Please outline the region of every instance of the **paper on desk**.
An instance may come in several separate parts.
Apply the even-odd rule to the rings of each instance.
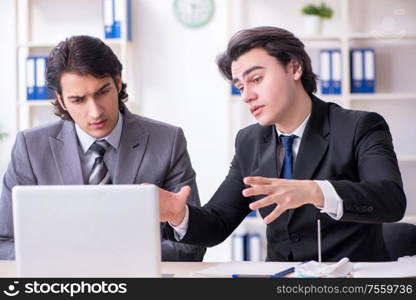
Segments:
[[[416,261],[412,262],[408,261],[393,261],[391,262],[369,263],[354,263],[353,277],[389,277],[416,277]]]
[[[271,275],[284,270],[294,266],[298,263],[292,262],[257,262],[241,261],[235,262],[231,262],[223,263],[207,268],[195,272],[196,275],[205,275],[221,277],[230,277],[234,274],[264,275]]]

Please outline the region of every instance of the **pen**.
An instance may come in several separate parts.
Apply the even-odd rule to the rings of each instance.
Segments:
[[[292,273],[295,271],[295,267],[291,267],[289,268],[284,270],[277,273],[271,275],[255,274],[232,274],[232,278],[279,278],[283,277],[288,274]]]

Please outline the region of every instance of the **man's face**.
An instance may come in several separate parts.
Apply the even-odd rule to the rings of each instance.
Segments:
[[[295,82],[300,80],[302,72],[298,70],[293,72],[293,63],[289,63],[286,68],[279,63],[276,58],[271,56],[262,48],[255,48],[242,55],[236,60],[232,62],[231,67],[233,82],[240,91],[244,101],[249,107],[250,111],[259,123],[264,126],[281,123],[292,104],[296,86]]]
[[[77,125],[84,131],[90,135],[98,139],[106,136],[112,131],[116,124],[118,119],[119,106],[118,101],[118,92],[121,87],[121,80],[117,78],[117,87],[112,77],[98,78],[91,75],[82,75],[66,72],[61,76],[62,98],[57,95],[60,103],[63,108],[67,110],[69,114]]]

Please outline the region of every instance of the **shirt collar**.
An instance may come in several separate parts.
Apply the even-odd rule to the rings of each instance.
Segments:
[[[116,125],[110,134],[100,139],[105,139],[113,148],[118,149],[120,141],[122,130],[123,120],[123,116],[119,111],[118,115],[118,119]],[[83,150],[84,154],[88,151],[91,145],[97,140],[96,138],[91,136],[84,131],[76,124],[75,125],[76,133],[80,144]]]
[[[275,127],[277,132],[279,137],[281,136],[279,135],[292,135],[292,134],[296,135],[299,139],[299,140],[301,139],[305,129],[307,122],[309,119],[311,114],[309,113],[303,122],[291,133],[284,133],[280,131],[277,127],[276,125]]]

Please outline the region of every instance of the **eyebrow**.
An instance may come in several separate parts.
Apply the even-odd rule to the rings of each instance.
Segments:
[[[260,66],[255,66],[251,67],[245,71],[244,71],[242,75],[243,79],[245,77],[250,73],[258,69],[264,69],[264,67]],[[237,78],[235,78],[232,80],[233,84],[235,84],[240,80]]]
[[[93,93],[96,94],[100,92],[112,84],[109,82],[107,83],[102,86],[97,90]],[[76,99],[83,98],[86,96],[70,95],[72,96],[68,96],[67,99]]]

